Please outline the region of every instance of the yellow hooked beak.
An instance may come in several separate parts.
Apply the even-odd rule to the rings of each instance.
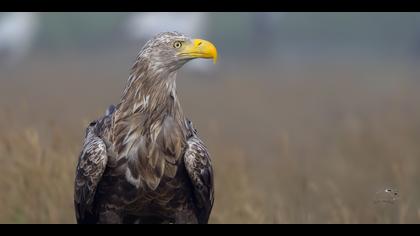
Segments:
[[[179,54],[185,56],[187,56],[191,58],[201,58],[212,59],[215,64],[217,60],[217,52],[216,48],[211,42],[201,39],[193,39],[191,43],[186,44],[181,50]]]

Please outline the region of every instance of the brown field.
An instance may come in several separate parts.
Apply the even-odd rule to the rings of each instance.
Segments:
[[[216,189],[215,204],[210,223],[420,223],[420,78],[417,68],[402,63],[378,62],[367,64],[347,64],[333,63],[283,65],[272,71],[252,67],[222,68],[215,78],[204,77],[183,71],[179,73],[178,83],[179,95],[185,111],[194,122],[211,153],[215,167]],[[108,104],[117,102],[126,80],[129,67],[134,56],[128,53],[115,55],[107,54],[97,56],[67,53],[56,56],[36,54],[15,72],[3,71],[0,77],[0,223],[75,223],[72,198],[74,172],[86,124],[103,113]],[[388,186],[399,193],[399,199],[387,203],[378,203],[378,191],[384,191]],[[109,58],[98,62],[97,58]]]

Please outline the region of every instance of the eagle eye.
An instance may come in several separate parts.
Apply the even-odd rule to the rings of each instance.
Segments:
[[[173,47],[176,48],[180,48],[182,46],[182,42],[180,41],[176,41],[175,43],[174,41]]]

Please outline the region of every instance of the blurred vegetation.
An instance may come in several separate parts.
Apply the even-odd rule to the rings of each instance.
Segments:
[[[42,24],[39,41],[41,46],[51,48],[80,47],[90,47],[102,42],[106,42],[116,37],[114,33],[121,25],[127,13],[45,13],[41,13],[41,24]]]
[[[418,223],[420,219],[420,191],[418,187],[420,160],[420,93],[419,69],[402,64],[388,64],[383,62],[380,66],[357,67],[349,65],[315,67],[309,64],[299,64],[295,67],[275,68],[270,71],[262,71],[258,66],[244,68],[244,64],[234,73],[223,73],[208,80],[200,76],[181,73],[178,82],[179,94],[185,113],[193,121],[211,153],[215,171],[215,204],[210,223]],[[73,190],[75,167],[82,143],[85,128],[88,122],[102,115],[107,106],[118,101],[126,77],[124,73],[129,59],[120,59],[116,64],[112,59],[116,53],[109,53],[105,56],[87,57],[83,54],[68,57],[65,53],[60,56],[38,55],[13,75],[9,75],[0,88],[0,223],[74,223]],[[397,189],[401,199],[388,203],[376,203],[376,193],[390,187]]]
[[[390,43],[394,45],[394,50],[400,50],[410,45],[419,44],[420,38],[420,14],[414,13],[210,13],[208,34],[226,50],[239,53],[245,49],[257,49],[256,44],[267,43],[275,47],[274,51],[278,49],[291,48],[298,51],[300,47],[306,48],[314,45],[321,49],[338,48],[343,47],[350,50],[355,47],[367,48],[371,50],[380,50],[389,49]],[[38,43],[42,47],[48,49],[72,47],[92,47],[117,40],[121,41],[121,29],[126,19],[130,13],[76,13],[41,13],[41,21],[42,25]],[[264,16],[269,15],[273,17],[269,23],[258,23],[258,20],[265,21]],[[265,24],[268,28],[264,34],[260,33],[260,29]],[[5,14],[0,12],[0,17]]]

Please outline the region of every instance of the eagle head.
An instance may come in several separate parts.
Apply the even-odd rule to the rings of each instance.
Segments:
[[[214,63],[216,63],[217,57],[217,51],[215,46],[211,42],[201,39],[193,39],[183,34],[176,32],[165,32],[157,35],[146,43],[140,52],[138,57],[138,61],[147,62],[149,69],[152,69],[156,71],[163,70],[175,71],[187,62],[196,58],[200,58],[213,59]]]

